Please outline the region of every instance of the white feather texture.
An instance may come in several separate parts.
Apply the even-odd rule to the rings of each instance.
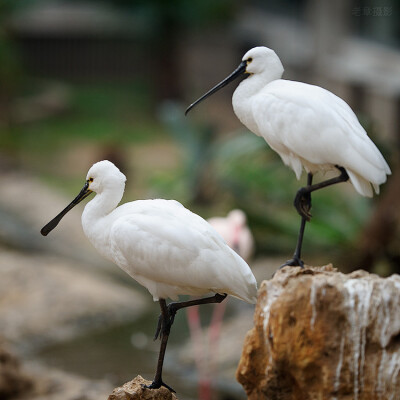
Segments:
[[[233,107],[236,114],[243,124],[256,134],[263,137],[273,150],[279,154],[285,164],[292,168],[299,180],[303,168],[308,172],[326,171],[333,168],[337,165],[345,168],[356,191],[362,195],[370,197],[373,193],[371,183],[378,194],[380,185],[386,181],[386,175],[391,173],[388,165],[375,145],[370,139],[347,103],[332,93],[320,87],[303,83],[281,79],[283,68],[278,56],[270,49],[263,47],[256,47],[245,54],[243,61],[251,59],[247,65],[246,72],[250,73],[249,77],[240,83],[233,96]]]
[[[97,193],[94,199],[87,204],[82,215],[82,223],[85,234],[97,250],[105,257],[115,263],[138,282],[147,288],[155,300],[168,297],[175,300],[180,294],[201,295],[211,292],[229,294],[250,303],[256,303],[257,287],[255,278],[246,262],[231,249],[217,232],[203,219],[190,211],[174,200],[140,200],[127,203],[117,207],[122,198],[125,186],[125,176],[110,161],[102,161],[93,165],[87,174],[87,179],[91,180],[89,188]]]

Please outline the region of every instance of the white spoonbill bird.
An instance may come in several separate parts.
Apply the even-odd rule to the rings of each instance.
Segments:
[[[331,185],[349,180],[359,194],[369,197],[373,195],[372,186],[377,194],[380,186],[391,172],[389,167],[382,155],[360,124],[356,116],[347,103],[329,91],[320,87],[299,82],[281,79],[284,69],[280,60],[273,50],[265,47],[255,47],[247,52],[235,71],[187,108],[186,114],[197,104],[240,76],[246,77],[235,90],[232,101],[235,114],[244,125],[255,134],[264,138],[271,148],[279,154],[285,164],[293,169],[299,180],[303,169],[308,173],[307,185],[299,190],[295,198],[294,204],[302,219],[296,248],[293,258],[283,265],[302,266],[301,249],[306,221],[310,221],[311,197],[312,192]],[[313,175],[319,171],[325,172],[329,170],[337,170],[341,173],[336,177],[312,185]]]
[[[115,263],[138,282],[148,289],[154,300],[159,302],[161,310],[155,337],[160,336],[161,342],[158,362],[155,377],[149,388],[154,389],[164,386],[173,391],[162,379],[162,370],[166,348],[171,327],[176,313],[179,309],[195,305],[222,302],[228,294],[250,303],[256,303],[257,288],[256,281],[247,263],[231,249],[217,232],[203,219],[190,211],[174,200],[139,200],[127,203],[117,207],[123,196],[126,178],[113,163],[105,160],[96,163],[89,169],[84,186],[76,198],[59,214],[42,229],[41,233],[45,236],[56,227],[65,214],[93,192],[97,195],[86,206],[82,215],[82,224],[85,235],[102,256]],[[165,303],[168,297],[176,301],[181,294],[203,295],[214,291],[214,296],[180,302]]]

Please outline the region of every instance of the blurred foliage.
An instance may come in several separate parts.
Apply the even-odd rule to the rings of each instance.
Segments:
[[[298,189],[305,184],[305,173],[301,182],[296,180],[292,171],[284,166],[279,156],[266,145],[263,139],[243,131],[239,136],[222,143],[217,151],[216,164],[216,169],[221,190],[230,190],[235,200],[235,206],[244,210],[248,216],[249,222],[255,235],[259,251],[274,253],[286,252],[294,247],[300,223],[300,218],[293,206],[293,200]],[[362,227],[368,217],[369,211],[368,201],[352,192],[347,186],[343,185],[325,189],[313,195],[313,218],[306,228],[306,239],[303,248],[308,252],[313,252],[313,245],[319,250],[333,250],[338,244],[342,247],[350,244]],[[317,174],[315,181],[322,178]]]
[[[0,126],[9,126],[11,123],[11,112],[10,112],[12,100],[21,80],[22,74],[22,69],[18,55],[13,41],[7,33],[5,23],[6,19],[15,8],[18,7],[17,2],[9,1],[0,2]]]
[[[155,130],[151,125],[148,108],[150,101],[148,87],[142,82],[133,82],[123,84],[109,83],[80,85],[69,84],[63,86],[68,94],[65,100],[65,108],[59,112],[49,113],[47,117],[31,121],[16,122],[12,128],[14,134],[10,137],[0,136],[0,144],[2,148],[28,150],[35,152],[50,151],[56,151],[67,145],[81,141],[110,142],[117,142],[123,145],[134,140],[144,139],[148,135],[152,135]],[[32,107],[36,98],[40,96],[55,85],[61,85],[37,80],[31,81],[20,94],[20,109]]]
[[[184,116],[183,110],[179,105],[169,102],[161,108],[160,117],[168,127],[168,131],[181,148],[184,155],[184,172],[179,179],[168,181],[168,185],[162,185],[163,190],[167,190],[173,198],[178,193],[190,202],[207,199],[215,206],[208,207],[206,216],[210,217],[213,210],[225,215],[231,208],[240,208],[247,213],[250,226],[255,236],[259,252],[271,254],[287,253],[293,250],[300,222],[300,218],[292,204],[296,192],[306,181],[298,182],[291,170],[284,166],[279,156],[268,147],[263,139],[245,131],[235,133],[218,139],[211,128],[203,125],[198,126]],[[314,214],[312,222],[308,224],[304,249],[312,253],[314,245],[316,250],[334,250],[336,245],[342,247],[350,244],[360,231],[369,214],[369,202],[351,191],[347,184],[328,189],[313,194]],[[214,204],[223,199],[222,209]]]
[[[175,141],[181,148],[184,159],[184,166],[182,175],[178,182],[185,193],[181,193],[188,202],[201,203],[210,203],[212,196],[209,189],[210,182],[207,181],[207,177],[208,167],[213,157],[213,145],[215,133],[211,126],[205,125],[193,125],[190,120],[184,116],[184,109],[177,103],[171,101],[167,101],[162,104],[159,110],[159,117],[163,123],[167,126],[168,131]]]
[[[14,82],[17,78],[21,71],[21,67],[19,63],[18,56],[12,42],[6,33],[0,28],[0,77],[2,84],[2,91],[5,90],[4,84],[9,88]]]
[[[150,115],[151,92],[144,81],[134,81],[130,83],[70,84],[29,79],[26,86],[19,93],[13,108],[13,124],[9,126],[0,126],[0,146],[2,157],[7,156],[11,161],[13,168],[17,167],[40,176],[53,186],[71,194],[75,194],[77,179],[82,179],[82,175],[90,163],[95,161],[109,153],[110,149],[122,158],[129,160],[131,147],[139,143],[155,142],[164,134],[163,126]],[[50,105],[42,101],[48,97],[50,93]],[[59,104],[55,110],[53,102]]]
[[[140,15],[150,23],[152,29],[148,30],[158,34],[159,30],[158,28],[162,27],[167,23],[173,25],[174,29],[180,29],[186,27],[194,28],[199,27],[208,27],[215,23],[220,24],[231,19],[235,13],[239,0],[221,0],[217,1],[211,0],[171,0],[167,1],[163,0],[103,0],[104,3],[108,2]]]

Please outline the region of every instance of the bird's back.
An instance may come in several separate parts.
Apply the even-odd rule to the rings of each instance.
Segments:
[[[285,163],[291,167],[299,179],[303,167],[312,172],[328,169],[336,165],[344,167],[349,174],[350,179],[357,191],[366,196],[372,195],[370,183],[376,188],[386,181],[386,175],[390,173],[388,165],[375,145],[370,139],[360,124],[356,116],[347,103],[332,93],[320,87],[299,82],[284,80],[276,80],[265,86],[258,94],[253,96],[249,104],[249,110],[252,114],[256,124],[257,134],[264,137],[271,147],[279,153]]]
[[[169,297],[174,299],[180,294],[204,294],[210,291],[227,293],[249,302],[255,302],[257,289],[255,279],[248,265],[234,251],[229,248],[217,232],[203,219],[185,208],[177,201],[156,199],[136,201],[118,207],[114,212],[110,235],[110,251],[112,259],[123,269],[140,283],[147,287],[155,299]]]

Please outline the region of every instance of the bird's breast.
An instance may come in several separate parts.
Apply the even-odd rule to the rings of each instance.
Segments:
[[[238,88],[235,92],[232,99],[232,103],[234,111],[236,115],[243,125],[244,125],[251,131],[257,135],[260,136],[257,125],[254,118],[251,105],[252,99],[250,98],[246,98],[239,93],[237,93]]]

